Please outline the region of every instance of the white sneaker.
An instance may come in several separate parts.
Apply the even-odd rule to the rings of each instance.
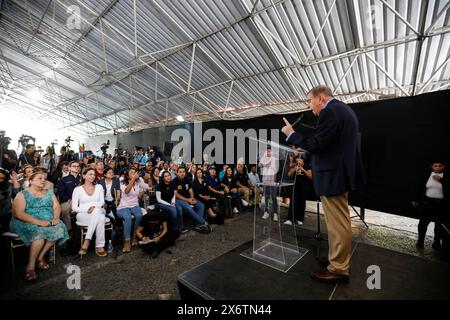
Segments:
[[[291,220],[287,220],[283,223],[286,225],[292,225],[292,221]]]
[[[262,215],[262,219],[268,219],[269,217],[269,213],[268,212],[264,212],[263,217]]]
[[[273,221],[278,221],[278,215],[279,214],[275,213],[273,215]]]
[[[235,206],[233,209],[233,213],[237,214],[238,212],[239,214],[239,211]]]
[[[299,225],[303,225],[303,222],[298,220],[297,221],[298,226]]]
[[[248,202],[243,199],[242,198],[242,203],[244,207],[246,207],[250,204]]]

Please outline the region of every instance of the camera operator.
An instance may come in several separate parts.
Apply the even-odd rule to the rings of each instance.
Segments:
[[[10,138],[4,136],[4,131],[0,131],[0,152],[1,156],[0,163],[0,167],[10,172],[16,167],[17,163],[17,156],[15,152],[16,151],[10,150],[8,148],[10,142]]]
[[[100,148],[102,152],[102,158],[104,162],[108,158],[107,151],[110,145],[110,140],[107,140],[107,142],[102,144],[102,146]]]
[[[35,150],[35,145],[31,144],[27,144],[25,148],[25,152],[20,155],[18,163],[18,167],[20,168],[27,164],[28,164],[34,167],[38,164],[36,159],[35,158],[35,154],[36,148]]]
[[[54,148],[50,146],[48,146],[45,153],[42,157],[41,162],[41,167],[42,167],[48,171],[49,176],[52,176],[54,172],[56,169],[57,160],[57,156],[55,154]]]
[[[70,162],[76,159],[74,159],[74,158],[69,152],[68,148],[66,146],[62,146],[60,150],[61,155],[59,157],[58,165],[58,169],[61,169],[61,164],[65,162]]]

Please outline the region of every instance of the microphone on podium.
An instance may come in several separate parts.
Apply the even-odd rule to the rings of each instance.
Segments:
[[[305,113],[301,113],[299,117],[291,126],[293,127],[301,121],[305,115]]]

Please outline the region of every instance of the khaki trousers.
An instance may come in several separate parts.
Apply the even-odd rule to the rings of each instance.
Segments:
[[[350,261],[351,251],[352,233],[348,203],[348,193],[335,196],[322,196],[320,197],[325,214],[325,220],[327,225],[329,250],[328,256],[329,262],[328,271],[340,275],[349,275]]]
[[[71,217],[70,215],[72,210],[71,207],[71,202],[67,201],[67,202],[61,204],[61,213],[60,218],[66,226],[66,227],[68,231],[71,230],[72,226],[71,221]]]
[[[253,200],[250,200],[250,189],[247,187],[245,186],[237,189],[242,194],[245,201],[251,204]],[[254,203],[255,205],[259,205],[261,201],[261,191],[259,187],[254,187],[252,190],[254,191]]]

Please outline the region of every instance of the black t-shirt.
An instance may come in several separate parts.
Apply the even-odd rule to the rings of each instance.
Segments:
[[[186,198],[190,198],[191,196],[188,190],[192,188],[192,183],[189,179],[183,178],[185,179],[181,180],[177,177],[172,182],[175,189],[180,195]]]
[[[143,216],[142,221],[141,219],[140,225],[143,229],[141,233],[144,237],[148,237],[152,239],[158,235],[163,229],[163,224],[166,223],[168,218],[166,213],[164,212],[160,212],[156,213],[149,213]]]
[[[234,176],[230,177],[224,176],[222,180],[222,183],[226,185],[229,189],[233,189],[233,188],[237,187],[236,184],[236,178]]]
[[[153,185],[158,185],[160,183],[161,179],[160,177],[156,178],[153,176],[151,176],[151,178]]]
[[[236,172],[235,177],[237,182],[239,182],[244,186],[248,186],[249,177],[248,176],[245,172],[241,173]]]
[[[169,203],[171,203],[172,199],[174,195],[174,191],[175,191],[174,187],[171,183],[167,184],[163,182],[157,185],[156,189],[157,193],[158,191],[161,192],[161,199]]]

